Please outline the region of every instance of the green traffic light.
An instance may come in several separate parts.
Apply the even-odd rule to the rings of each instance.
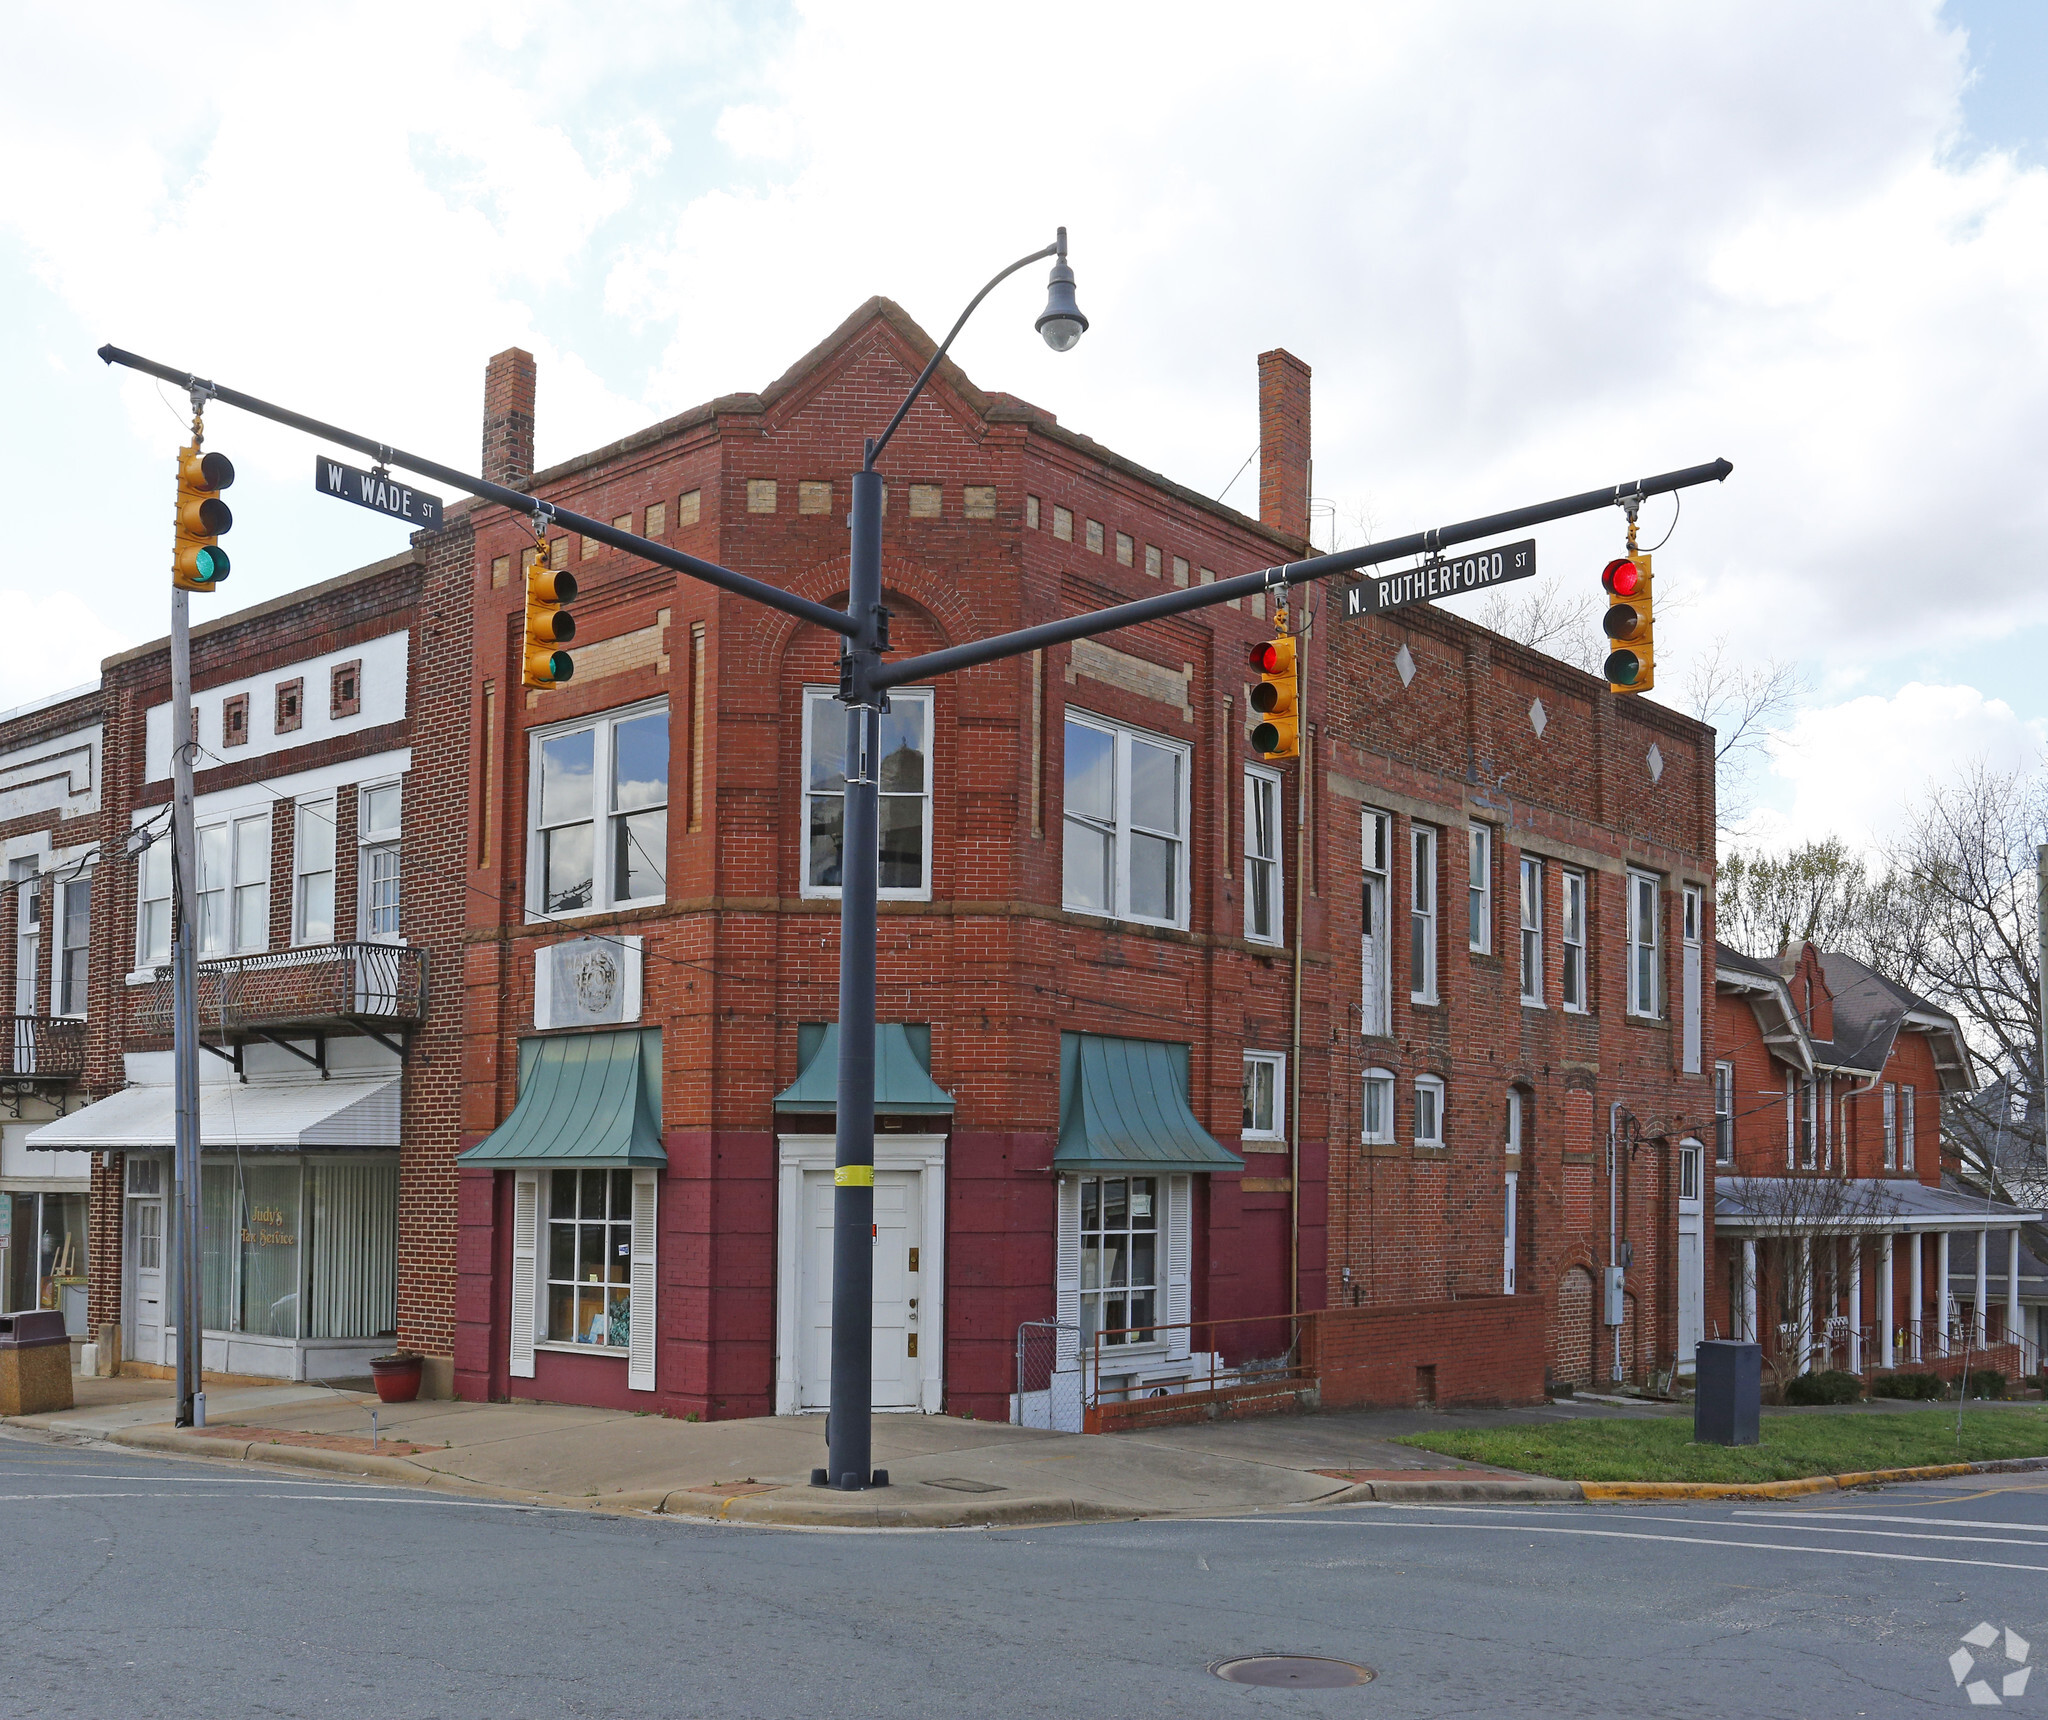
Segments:
[[[1611,685],[1628,686],[1634,683],[1641,671],[1641,660],[1634,651],[1621,650],[1613,653],[1607,658],[1603,667],[1606,678]]]
[[[196,576],[210,583],[214,583],[226,578],[231,569],[228,554],[215,545],[198,549],[194,557]]]

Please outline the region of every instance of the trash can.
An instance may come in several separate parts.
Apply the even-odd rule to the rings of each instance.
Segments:
[[[1759,1418],[1761,1371],[1761,1349],[1757,1343],[1726,1340],[1704,1340],[1696,1349],[1695,1442],[1723,1445],[1754,1445],[1760,1443]]]
[[[57,1311],[26,1311],[0,1316],[0,1416],[30,1415],[73,1408],[70,1340],[65,1330],[63,1314]]]

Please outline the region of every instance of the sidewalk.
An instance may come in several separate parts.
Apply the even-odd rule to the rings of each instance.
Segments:
[[[809,1470],[826,1459],[821,1416],[697,1423],[573,1406],[428,1401],[380,1407],[373,1396],[298,1384],[209,1391],[204,1432],[173,1428],[171,1389],[164,1381],[79,1379],[74,1410],[11,1419],[7,1425],[51,1438],[104,1440],[126,1447],[350,1474],[542,1504],[800,1526],[927,1527],[1241,1513],[1394,1498],[1581,1499],[1578,1486],[1452,1460],[1389,1442],[1394,1435],[1447,1420],[1419,1410],[1281,1417],[1108,1436],[1066,1435],[940,1416],[876,1416],[873,1461],[890,1472],[892,1486],[852,1495],[808,1486]],[[1486,1422],[1631,1412],[1562,1405],[1487,1413]]]

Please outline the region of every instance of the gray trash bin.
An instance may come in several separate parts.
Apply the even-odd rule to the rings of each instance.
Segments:
[[[1760,1443],[1759,1418],[1761,1371],[1761,1351],[1758,1343],[1727,1340],[1709,1340],[1698,1343],[1696,1355],[1695,1442],[1723,1445],[1754,1445]]]

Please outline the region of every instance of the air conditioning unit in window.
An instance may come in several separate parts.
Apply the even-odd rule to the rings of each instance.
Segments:
[[[638,936],[576,938],[541,947],[536,953],[534,1025],[539,1029],[626,1025],[639,1020],[642,1006],[642,939]]]

